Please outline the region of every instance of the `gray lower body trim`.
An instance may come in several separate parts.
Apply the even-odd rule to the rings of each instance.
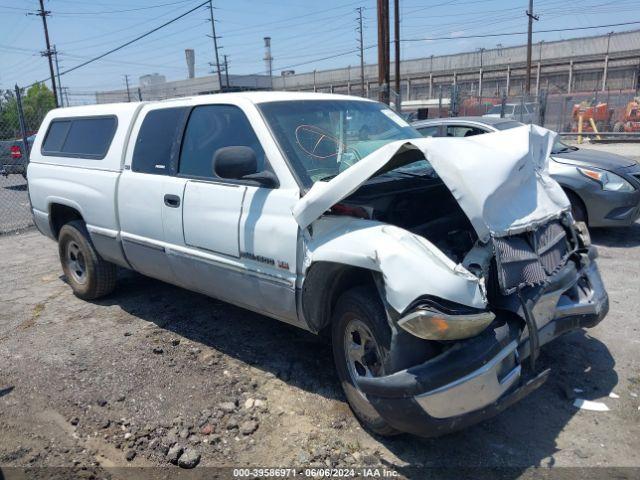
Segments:
[[[55,240],[51,227],[49,219],[49,214],[34,208],[32,208],[34,223],[37,229],[44,235],[50,238]]]
[[[119,231],[117,230],[87,224],[87,229],[91,235],[91,239],[98,253],[106,260],[120,266],[127,268],[131,268],[130,264],[127,261],[120,239]]]
[[[453,382],[421,395],[415,397],[416,402],[431,416],[437,418],[446,418],[464,414],[480,409],[498,400],[521,376],[521,368],[518,364],[501,378],[499,378],[503,362],[508,361],[511,355],[516,355],[517,342],[513,341],[485,365],[465,376]]]

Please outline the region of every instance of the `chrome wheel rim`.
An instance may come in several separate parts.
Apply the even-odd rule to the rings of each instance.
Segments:
[[[66,252],[66,261],[67,269],[73,280],[80,284],[84,284],[87,278],[85,258],[78,244],[74,241],[70,241],[67,245]]]
[[[366,377],[374,377],[382,374],[381,351],[370,329],[365,323],[358,319],[354,318],[348,322],[345,331],[343,346],[348,368],[349,374],[353,383],[357,386],[357,378]]]

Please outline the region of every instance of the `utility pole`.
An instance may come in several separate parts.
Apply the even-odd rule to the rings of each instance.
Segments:
[[[604,65],[603,75],[602,88],[603,93],[606,89],[608,70],[609,57],[610,47],[610,43],[611,37],[614,32],[612,31],[607,34],[607,45],[605,58]]]
[[[224,63],[225,77],[226,86],[227,90],[229,89],[230,85],[229,79],[228,64],[228,57],[225,53],[225,55],[223,55],[224,59]]]
[[[528,96],[530,93],[531,83],[531,79],[532,43],[532,32],[533,20],[538,21],[539,17],[533,14],[533,0],[529,0],[529,8],[526,13],[528,18],[527,49],[526,81],[525,82],[525,92]]]
[[[213,7],[212,0],[209,0],[210,19],[212,30],[212,37],[214,46],[215,56],[215,62],[219,88],[222,90],[222,82],[220,65],[219,58],[217,39],[215,28],[215,23],[213,13]]]
[[[58,98],[58,94],[54,72],[53,62],[52,55],[53,57],[53,52],[51,48],[50,43],[47,24],[46,17],[52,13],[44,9],[44,0],[39,0],[40,8],[36,15],[41,16],[43,23],[45,37],[46,43],[46,51],[42,52],[40,55],[48,57],[49,66],[51,83],[55,101],[55,106],[58,107],[59,105]]]
[[[129,75],[125,73],[124,78],[126,86],[128,102],[131,102],[130,88],[129,85]]]
[[[53,53],[55,60],[55,67],[57,79],[57,85],[59,90],[60,102],[59,101],[60,106],[64,107],[65,105],[63,97],[63,89],[62,84],[60,78],[60,73],[58,61],[58,54],[56,46],[54,44],[53,49]]]
[[[400,17],[399,0],[394,0],[394,39],[395,77],[395,97],[396,101],[395,103],[396,111],[400,112],[401,105],[400,74]]]
[[[479,78],[478,79],[479,83],[478,88],[478,92],[479,102],[482,103],[482,99],[483,79],[483,53],[485,50],[485,48],[481,46],[478,50],[480,58]]]
[[[359,45],[360,67],[360,79],[361,95],[365,97],[365,86],[364,63],[364,57],[363,34],[363,14],[364,7],[359,7],[355,9],[358,14],[358,25],[356,29],[359,34]]]
[[[389,104],[390,100],[390,56],[389,33],[389,5],[388,0],[377,0],[378,41],[378,72],[379,100],[384,103]]]

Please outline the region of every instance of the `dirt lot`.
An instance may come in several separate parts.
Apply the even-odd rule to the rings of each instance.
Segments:
[[[384,465],[412,478],[422,478],[412,467],[509,467],[502,472],[510,479],[528,475],[532,467],[597,466],[640,467],[640,336],[637,315],[640,305],[640,223],[629,229],[595,231],[594,240],[600,247],[600,265],[611,299],[611,312],[604,322],[590,331],[572,333],[543,348],[542,364],[554,367],[549,383],[496,418],[457,434],[430,440],[403,435],[389,440],[374,437],[360,427],[347,406],[335,376],[329,346],[316,337],[270,319],[128,272],[122,272],[117,291],[107,299],[90,303],[75,298],[61,276],[55,244],[34,231],[1,237],[0,348],[0,463],[10,479],[10,466],[58,466],[75,468],[77,474],[130,479],[130,474],[109,466],[166,466],[178,470],[166,459],[169,447],[176,442],[185,448],[181,463],[200,461],[195,472],[207,466],[345,466]],[[606,412],[578,410],[572,404],[575,397],[603,401],[611,410]],[[625,470],[631,477],[639,471]]]

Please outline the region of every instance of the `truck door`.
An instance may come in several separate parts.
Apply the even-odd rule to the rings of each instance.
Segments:
[[[141,124],[131,133],[135,141],[131,159],[127,158],[124,169],[118,184],[118,210],[123,248],[128,261],[137,272],[172,283],[176,283],[176,278],[172,270],[165,252],[166,245],[164,229],[164,220],[168,210],[171,214],[180,208],[181,195],[167,194],[167,183],[179,152],[180,134],[188,113],[188,107],[161,108],[148,111],[144,116]]]
[[[167,181],[165,193],[181,197],[181,207],[167,213],[163,221],[166,239],[171,244],[167,249],[168,258],[179,283],[187,287],[247,308],[269,313],[281,319],[295,321],[295,285],[296,253],[298,228],[291,213],[292,206],[299,197],[299,191],[274,188],[265,188],[252,181],[222,179],[215,174],[212,163],[214,153],[221,148],[231,146],[247,146],[253,148],[258,160],[258,169],[270,168],[264,151],[245,113],[237,105],[197,105],[191,112],[184,131],[176,176]]]

